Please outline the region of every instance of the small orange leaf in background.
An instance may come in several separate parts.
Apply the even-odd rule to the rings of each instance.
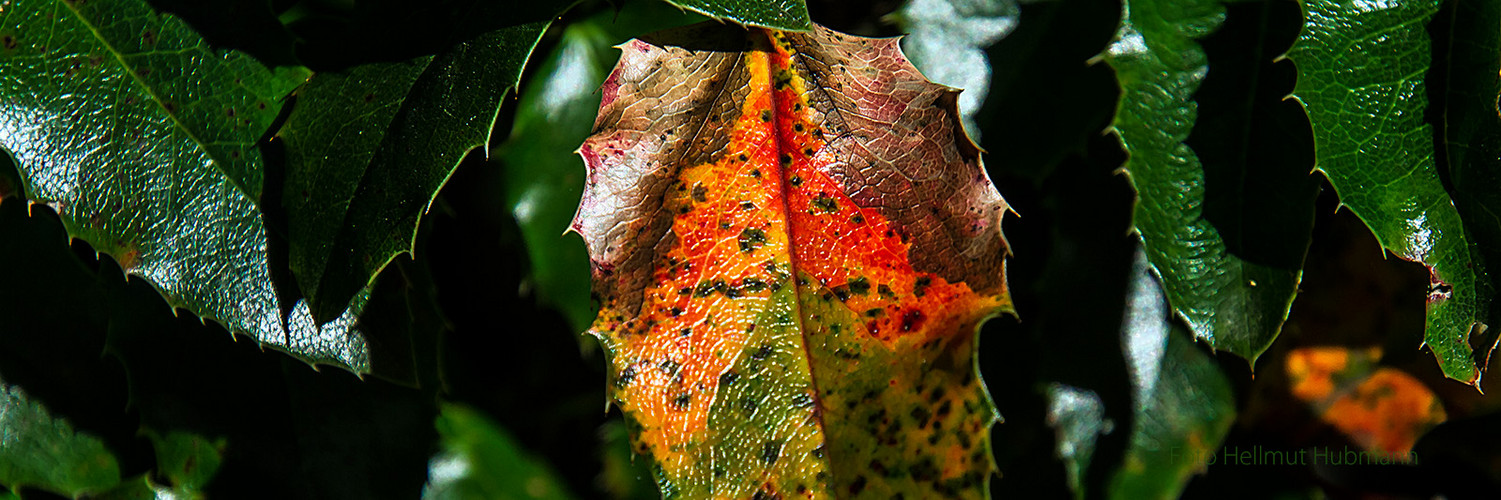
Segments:
[[[1381,355],[1380,348],[1356,350],[1339,347],[1315,347],[1297,349],[1289,353],[1286,365],[1293,395],[1309,404],[1322,419],[1368,451],[1397,455],[1409,453],[1419,436],[1446,419],[1445,411],[1433,392],[1414,377],[1394,368],[1375,366]]]
[[[623,57],[605,83],[594,134],[579,149],[588,166],[587,186],[573,226],[588,244],[601,311],[591,329],[610,357],[612,395],[632,426],[636,452],[654,459],[664,496],[695,498],[802,498],[983,496],[993,468],[987,429],[998,418],[974,366],[975,330],[986,318],[1011,309],[1004,278],[1005,241],[999,227],[1007,206],[990,182],[955,110],[958,91],[928,82],[902,55],[895,39],[865,39],[818,28],[806,34],[742,28],[710,23],[671,31],[623,44]]]

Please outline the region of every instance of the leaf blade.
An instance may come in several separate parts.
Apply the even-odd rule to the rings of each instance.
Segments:
[[[1446,377],[1477,385],[1481,374],[1468,341],[1471,331],[1486,321],[1494,290],[1484,274],[1484,264],[1472,255],[1472,244],[1436,170],[1431,128],[1421,120],[1427,101],[1423,76],[1429,66],[1430,41],[1423,25],[1439,9],[1436,1],[1400,2],[1362,9],[1346,8],[1321,0],[1303,0],[1304,29],[1289,55],[1301,70],[1294,95],[1304,106],[1313,127],[1318,170],[1327,175],[1344,205],[1363,220],[1385,249],[1404,259],[1422,263],[1430,269],[1431,279],[1424,343],[1432,351]]]
[[[611,360],[613,397],[635,427],[636,453],[654,457],[664,496],[893,493],[980,495],[994,469],[986,431],[997,416],[973,365],[977,325],[1011,307],[1004,280],[1005,243],[998,228],[1007,207],[984,172],[978,151],[960,126],[955,91],[927,81],[901,56],[895,40],[851,37],[820,28],[802,34],[698,25],[626,43],[621,61],[606,81],[596,131],[579,150],[590,170],[574,226],[589,246],[602,310],[592,329]]]
[[[362,65],[345,72],[314,75],[299,97],[299,103],[278,136],[287,142],[288,171],[285,204],[289,213],[291,265],[316,319],[338,314],[337,307],[362,288],[369,287],[375,275],[400,253],[412,251],[419,221],[461,160],[473,149],[487,145],[504,97],[519,81],[521,71],[549,23],[539,22],[498,29],[443,53],[399,63]]]
[[[303,302],[293,305],[291,318],[283,318],[267,260],[267,241],[255,195],[260,189],[241,188],[240,183],[258,182],[259,152],[252,147],[281,107],[280,99],[257,100],[247,85],[285,92],[306,74],[300,69],[269,71],[242,53],[213,51],[177,17],[154,14],[144,2],[127,2],[106,7],[28,0],[13,3],[0,29],[12,41],[0,54],[1,92],[7,104],[0,107],[0,146],[12,152],[30,197],[57,209],[69,234],[114,257],[127,272],[146,278],[169,303],[311,362],[336,365],[358,372],[368,371],[368,351],[360,332],[350,326],[364,301],[357,295],[339,319],[325,325],[314,324]],[[134,75],[143,73],[172,82],[158,90]],[[224,167],[215,156],[231,158]]]
[[[1197,104],[1191,99],[1208,72],[1207,57],[1195,40],[1215,30],[1224,19],[1224,7],[1216,0],[1181,3],[1136,0],[1128,3],[1120,34],[1103,59],[1116,70],[1123,92],[1112,128],[1130,157],[1123,167],[1139,196],[1132,220],[1154,269],[1161,276],[1168,301],[1194,334],[1216,348],[1227,350],[1254,362],[1276,337],[1289,311],[1301,276],[1301,269],[1286,269],[1247,261],[1231,253],[1218,229],[1202,216],[1206,174],[1197,154],[1185,143],[1197,118]]]

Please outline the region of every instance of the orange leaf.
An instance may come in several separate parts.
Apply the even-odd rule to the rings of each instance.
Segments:
[[[1312,347],[1297,349],[1289,353],[1286,364],[1293,395],[1308,404],[1328,423],[1366,450],[1394,456],[1407,454],[1423,432],[1446,420],[1445,411],[1435,394],[1420,381],[1404,372],[1392,368],[1374,366],[1381,353],[1379,348],[1353,350],[1342,347]]]
[[[1008,207],[991,184],[955,110],[958,91],[928,82],[900,53],[896,40],[851,37],[822,28],[800,34],[706,23],[625,43],[622,58],[606,82],[594,133],[579,150],[588,165],[587,187],[572,227],[587,240],[602,310],[591,329],[610,357],[613,397],[632,425],[636,451],[655,460],[664,496],[698,498],[848,497],[857,494],[982,497],[993,467],[987,429],[998,418],[974,366],[975,330],[986,318],[1011,309],[1003,272],[1007,248],[999,225]]]

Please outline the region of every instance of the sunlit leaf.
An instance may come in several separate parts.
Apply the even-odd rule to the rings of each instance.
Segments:
[[[1003,273],[1007,247],[999,228],[1007,207],[981,167],[978,149],[965,137],[957,112],[957,92],[925,80],[901,55],[896,41],[848,36],[820,28],[807,35],[705,24],[627,42],[621,61],[606,81],[595,133],[579,149],[590,169],[575,226],[588,244],[602,309],[592,328],[611,360],[611,391],[635,429],[636,451],[655,460],[664,496],[799,497],[829,494],[982,497],[993,468],[987,430],[997,417],[974,367],[975,328],[987,318],[1011,308]]]
[[[1481,375],[1468,340],[1472,332],[1487,320],[1494,293],[1456,209],[1441,181],[1434,159],[1433,129],[1423,121],[1428,92],[1424,81],[1433,48],[1425,26],[1438,8],[1439,0],[1418,0],[1348,4],[1326,0],[1302,0],[1305,27],[1289,55],[1300,70],[1294,95],[1304,106],[1313,128],[1318,169],[1326,174],[1344,205],[1364,221],[1384,248],[1399,257],[1426,265],[1432,280],[1427,298],[1428,314],[1424,341],[1448,377],[1476,385]]]
[[[68,2],[17,0],[7,3],[0,29],[0,145],[14,156],[29,197],[57,209],[69,233],[115,259],[123,269],[152,283],[173,307],[182,308],[310,362],[332,364],[360,372],[368,371],[368,351],[362,334],[351,326],[365,298],[357,293],[336,322],[314,323],[304,302],[279,297],[268,265],[266,232],[258,205],[262,181],[261,154],[254,145],[277,115],[288,92],[305,80],[308,72],[297,68],[269,70],[245,54],[213,50],[180,19],[155,13],[143,2]],[[292,307],[290,318],[281,313],[283,298]]]

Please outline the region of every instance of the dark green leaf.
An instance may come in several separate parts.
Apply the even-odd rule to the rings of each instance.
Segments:
[[[1501,189],[1497,189],[1501,184],[1501,114],[1497,107],[1501,92],[1501,33],[1501,2],[1478,0],[1462,0],[1449,3],[1440,14],[1448,17],[1449,35],[1439,49],[1447,52],[1445,64],[1442,130],[1444,150],[1440,152],[1452,182],[1453,199],[1465,225],[1466,234],[1473,239],[1472,254],[1477,246],[1486,262],[1501,262]],[[1501,329],[1491,328],[1487,333],[1489,339],[1501,333]],[[1494,317],[1498,311],[1493,307],[1490,312],[1491,325],[1499,324]],[[1484,364],[1490,353],[1486,351],[1476,355]],[[1490,281],[1494,290],[1498,277],[1492,276]],[[1495,344],[1481,340],[1480,345]]]
[[[119,467],[114,457],[98,439],[75,431],[67,421],[54,417],[40,404],[31,400],[20,388],[0,381],[0,485],[13,489],[30,487],[70,496],[104,491],[120,481]]]
[[[811,30],[812,26],[805,0],[663,0],[671,4],[709,16],[749,26],[755,26],[783,30],[804,31]]]
[[[1443,186],[1434,159],[1433,131],[1423,120],[1427,99],[1424,78],[1429,68],[1431,42],[1425,27],[1438,8],[1439,0],[1425,0],[1344,5],[1329,0],[1303,0],[1305,25],[1290,55],[1300,70],[1294,95],[1304,106],[1312,124],[1318,168],[1328,177],[1344,205],[1364,221],[1384,248],[1401,258],[1422,263],[1430,269],[1431,281],[1424,343],[1433,352],[1446,376],[1474,385],[1480,377],[1468,339],[1473,329],[1485,322],[1494,292],[1480,261],[1472,256],[1472,245],[1453,202]]]
[[[1184,143],[1197,120],[1197,105],[1191,98],[1209,70],[1206,55],[1195,40],[1210,33],[1222,23],[1225,11],[1218,0],[1173,1],[1129,0],[1120,33],[1104,58],[1116,70],[1123,92],[1113,127],[1130,157],[1124,168],[1140,195],[1133,220],[1151,264],[1163,281],[1166,295],[1175,313],[1187,322],[1191,333],[1215,346],[1254,361],[1274,339],[1290,307],[1302,269],[1287,269],[1250,262],[1231,253],[1218,229],[1204,218],[1205,170],[1195,152]]]
[[[178,18],[156,14],[141,0],[109,3],[18,0],[7,4],[0,34],[0,146],[13,153],[29,197],[57,209],[69,234],[114,257],[127,272],[147,278],[171,304],[312,362],[332,364],[360,372],[369,370],[365,339],[350,326],[364,299],[358,296],[339,320],[322,326],[313,322],[304,303],[295,304],[291,318],[283,318],[267,261],[267,239],[257,204],[261,181],[261,154],[253,146],[276,116],[284,96],[307,77],[303,69],[269,70],[242,53],[214,51]]]
[[[582,193],[585,173],[577,156],[559,153],[573,150],[589,135],[601,97],[598,88],[620,54],[614,47],[637,34],[684,25],[703,19],[657,2],[631,3],[618,12],[607,11],[569,25],[560,42],[521,94],[511,136],[496,154],[503,170],[505,203],[520,227],[531,263],[531,278],[540,301],[562,311],[575,332],[583,332],[593,320],[587,252],[579,238],[562,236],[571,221]]]
[[[566,499],[572,497],[551,470],[526,452],[514,438],[477,411],[461,405],[445,404],[436,423],[444,449],[430,461],[429,483],[423,494],[424,499]]]
[[[345,72],[315,75],[299,95],[297,106],[278,136],[287,143],[288,176],[283,201],[288,210],[290,234],[290,265],[317,319],[330,318],[399,253],[411,251],[419,219],[462,158],[473,148],[486,146],[504,95],[517,83],[524,65],[547,23],[531,23],[494,31],[439,55],[397,63],[362,65]]]

